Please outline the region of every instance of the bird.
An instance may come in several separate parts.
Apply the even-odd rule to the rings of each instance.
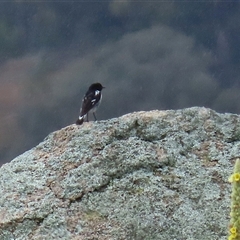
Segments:
[[[88,120],[88,113],[92,112],[94,117],[95,121],[97,120],[95,113],[98,107],[101,102],[102,96],[101,90],[106,87],[103,87],[101,83],[94,83],[92,84],[91,84],[88,90],[84,96],[82,102],[82,106],[81,106],[79,118],[77,119],[76,124],[79,125],[83,124],[84,121],[87,116],[87,122]]]

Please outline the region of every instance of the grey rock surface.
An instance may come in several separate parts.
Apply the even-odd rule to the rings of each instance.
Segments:
[[[231,185],[227,182],[236,158],[240,156],[240,116],[232,114],[219,114],[209,109],[196,107],[180,110],[138,112],[125,115],[121,117],[104,121],[85,123],[81,126],[72,125],[50,134],[42,143],[0,168],[0,240],[49,239],[114,240],[163,240],[167,239],[186,240],[194,239],[213,240],[221,240],[226,239],[229,219]]]

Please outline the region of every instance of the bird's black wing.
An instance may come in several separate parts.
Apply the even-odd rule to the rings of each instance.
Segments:
[[[86,114],[98,104],[101,98],[101,92],[99,91],[88,91],[85,95],[82,101],[82,105],[80,113],[80,116],[84,116]]]

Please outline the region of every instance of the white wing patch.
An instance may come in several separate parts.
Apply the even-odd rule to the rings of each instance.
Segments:
[[[95,91],[95,96],[98,96],[100,93],[100,91],[98,90]]]

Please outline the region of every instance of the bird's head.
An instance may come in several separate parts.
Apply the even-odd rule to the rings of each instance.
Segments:
[[[100,91],[104,88],[106,87],[104,87],[99,83],[95,83],[91,84],[91,86],[89,88],[89,90],[93,90],[93,91],[97,90]]]

